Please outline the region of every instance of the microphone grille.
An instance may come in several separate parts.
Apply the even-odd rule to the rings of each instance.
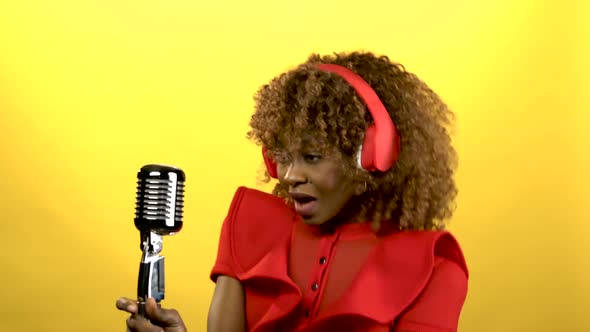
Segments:
[[[150,164],[142,167],[138,173],[136,202],[135,213],[135,227],[142,231],[151,231],[164,235],[176,233],[182,228],[183,222],[184,193],[185,183],[185,175],[183,171],[178,168],[170,166]]]

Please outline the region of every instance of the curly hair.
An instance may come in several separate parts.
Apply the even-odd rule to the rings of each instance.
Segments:
[[[302,64],[277,76],[258,90],[254,97],[255,111],[251,118],[248,138],[272,151],[280,147],[280,137],[287,137],[290,141],[299,140],[302,132],[311,133],[331,148],[339,150],[345,171],[357,181],[366,183],[367,189],[360,197],[362,216],[369,220],[394,220],[402,229],[415,230],[445,229],[445,221],[452,216],[457,189],[453,178],[457,162],[457,155],[451,143],[451,135],[454,115],[436,93],[414,74],[409,72],[400,64],[390,61],[389,57],[368,52],[353,52],[321,56],[314,53]],[[349,68],[362,77],[375,91],[387,109],[397,128],[401,139],[401,152],[395,164],[389,171],[382,173],[359,172],[354,158],[362,141],[365,130],[373,121],[370,113],[354,89],[340,76],[317,69],[314,65],[319,63],[333,63]],[[286,198],[286,189],[278,182],[272,194]]]

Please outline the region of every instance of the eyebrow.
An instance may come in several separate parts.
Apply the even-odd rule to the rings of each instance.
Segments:
[[[288,146],[285,143],[285,139],[294,138],[298,139],[300,144],[299,145],[299,149],[315,150],[319,152],[323,152],[329,149],[329,145],[324,139],[320,139],[308,133],[301,133],[298,135],[288,135],[281,137],[277,140],[279,150],[280,149],[284,149]]]
[[[325,143],[307,134],[308,135],[303,135],[301,138],[301,146],[304,148],[316,148],[320,146],[324,146],[326,144]]]

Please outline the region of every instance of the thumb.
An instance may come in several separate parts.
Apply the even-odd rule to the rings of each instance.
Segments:
[[[161,327],[178,327],[183,326],[182,319],[179,314],[175,309],[164,309],[159,306],[153,298],[148,298],[146,302],[146,312],[151,322]]]

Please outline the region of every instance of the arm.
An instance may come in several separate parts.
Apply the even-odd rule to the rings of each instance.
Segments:
[[[210,278],[216,284],[210,305],[207,321],[207,332],[246,332],[245,303],[245,296],[243,287],[237,276],[239,269],[233,254],[234,238],[234,214],[239,205],[241,195],[237,195],[242,191],[238,190],[236,196],[232,202],[229,212],[222,225],[220,235],[216,260],[214,265],[211,271]]]
[[[245,306],[244,291],[240,282],[236,278],[221,275],[217,278],[216,285],[209,310],[207,326],[207,332],[214,332],[223,331],[226,332],[246,332]]]
[[[446,259],[437,257],[435,261],[435,265],[433,273],[429,282],[422,293],[413,305],[396,321],[392,330],[394,332],[452,332],[457,331],[458,321],[467,293],[468,284],[467,280],[467,276],[463,269],[456,263]]]

